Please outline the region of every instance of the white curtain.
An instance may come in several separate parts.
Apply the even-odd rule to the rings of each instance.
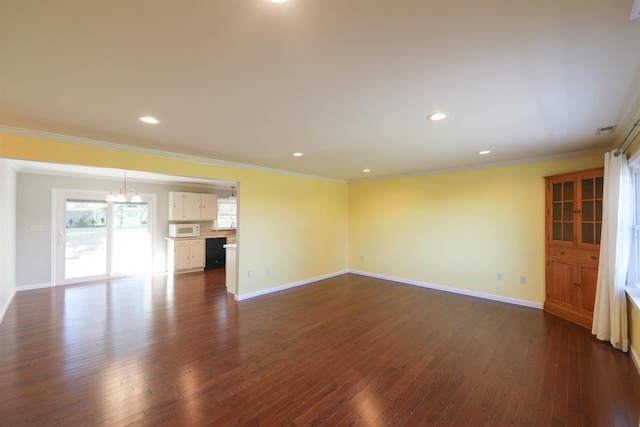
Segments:
[[[616,157],[612,152],[605,154],[603,203],[603,222],[601,239],[600,254],[592,332],[599,340],[610,341],[614,347],[623,351],[628,351],[628,329],[625,284],[629,263],[633,231],[633,191],[632,180],[625,153]]]

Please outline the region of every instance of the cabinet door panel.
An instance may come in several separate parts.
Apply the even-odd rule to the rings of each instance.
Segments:
[[[201,220],[215,220],[217,217],[217,194],[202,194],[201,213]]]
[[[179,192],[169,192],[168,199],[169,197],[169,212],[168,219],[171,221],[179,221],[183,220],[183,204],[184,206],[183,195],[185,193]]]
[[[190,268],[197,268],[204,267],[205,263],[205,250],[204,239],[195,239],[191,241],[190,249],[191,255],[191,263]]]
[[[189,246],[175,246],[175,264],[174,269],[179,270],[190,269],[190,250]]]
[[[597,276],[598,273],[597,266],[589,265],[582,265],[579,267],[580,271],[581,295],[581,300],[577,311],[592,316],[594,307],[596,290]]]
[[[201,195],[198,193],[184,193],[183,219],[191,221],[192,220],[199,220],[200,218]]]
[[[550,238],[554,241],[563,242],[573,242],[575,239],[574,229],[575,209],[575,178],[557,180],[550,188],[551,192],[547,202],[551,204],[549,213],[552,231]]]
[[[602,206],[603,182],[602,178],[592,174],[590,174],[580,180],[581,185],[579,194],[580,198],[579,202],[581,207],[580,213],[581,219],[580,223],[581,231],[579,235],[578,245],[586,245],[589,247],[593,247],[600,244],[600,232],[602,220]]]
[[[568,308],[575,308],[577,304],[576,280],[575,273],[576,263],[571,261],[567,261],[559,259],[550,259],[550,280],[553,286],[547,289],[547,299],[553,303],[566,306]]]

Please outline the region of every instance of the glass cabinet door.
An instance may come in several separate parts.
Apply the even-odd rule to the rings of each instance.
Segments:
[[[574,242],[574,213],[575,209],[574,205],[575,195],[575,180],[552,183],[552,240],[557,241]]]
[[[599,245],[601,236],[602,222],[603,198],[603,177],[590,177],[581,179],[581,225],[580,243],[585,244],[594,244]]]
[[[556,242],[571,243],[579,245],[599,245],[601,237],[603,202],[603,177],[592,173],[574,177],[561,178],[551,181],[550,194],[550,228],[549,232],[551,241]]]

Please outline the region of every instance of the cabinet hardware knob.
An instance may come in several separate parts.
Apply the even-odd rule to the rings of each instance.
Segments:
[[[591,256],[591,259],[595,260],[598,258],[595,256]]]
[[[562,251],[561,250],[560,255],[564,255],[565,253],[566,252]]]

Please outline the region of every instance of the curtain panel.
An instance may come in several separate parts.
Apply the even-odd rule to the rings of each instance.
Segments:
[[[631,175],[625,155],[615,156],[613,151],[605,154],[604,168],[603,219],[598,273],[592,332],[599,340],[608,341],[616,348],[627,353],[629,344],[625,286],[629,264],[634,224],[633,188]]]

